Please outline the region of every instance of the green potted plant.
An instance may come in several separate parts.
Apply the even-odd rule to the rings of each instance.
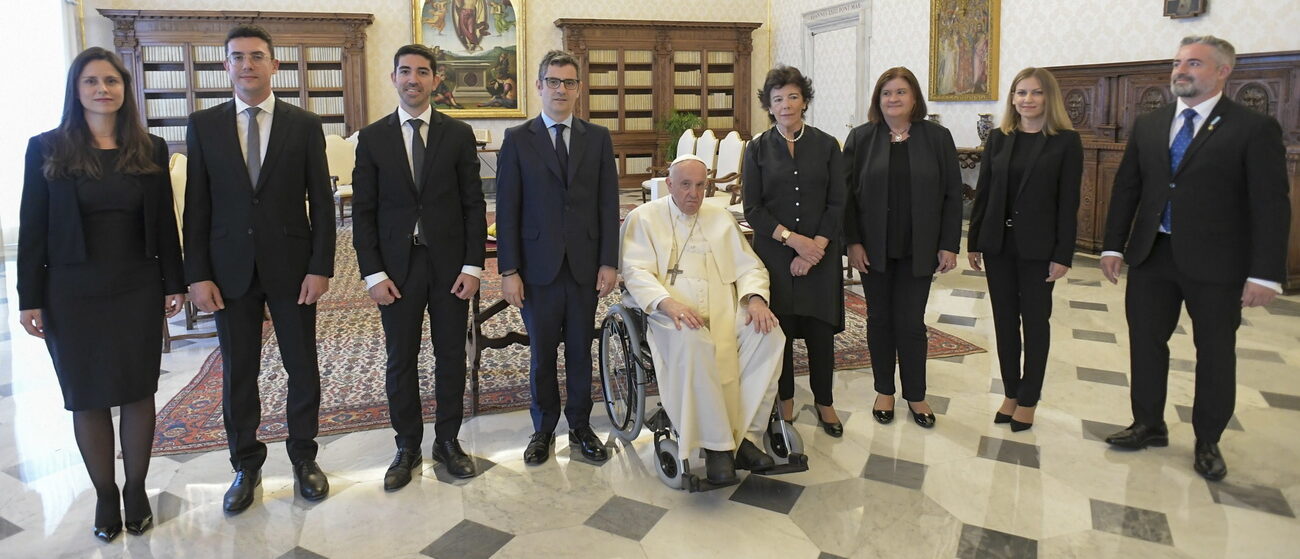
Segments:
[[[661,122],[662,129],[667,133],[668,141],[664,147],[666,155],[665,161],[669,162],[677,158],[677,144],[680,137],[686,130],[703,128],[704,122],[700,116],[692,113],[673,111],[668,117]]]

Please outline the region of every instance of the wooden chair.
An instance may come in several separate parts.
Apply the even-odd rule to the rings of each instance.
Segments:
[[[162,353],[170,353],[172,343],[177,340],[206,338],[218,336],[216,332],[191,332],[200,321],[213,319],[213,314],[200,312],[191,301],[187,300],[182,311],[185,319],[185,329],[187,333],[172,335],[167,317],[162,319],[162,331],[163,335],[162,348]],[[187,157],[183,154],[177,153],[172,155],[169,161],[169,168],[173,193],[174,208],[178,230],[178,238],[183,242],[183,222],[185,202]]]
[[[340,136],[331,134],[325,137],[327,161],[331,180],[331,187],[338,212],[338,223],[341,227],[350,215],[346,210],[351,201],[352,195],[352,172],[355,166],[355,144]]]

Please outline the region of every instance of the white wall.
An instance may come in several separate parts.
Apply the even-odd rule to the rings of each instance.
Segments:
[[[1197,18],[1172,20],[1163,16],[1161,2],[1126,0],[1001,0],[1001,12],[998,102],[929,102],[929,112],[941,114],[942,122],[952,130],[958,146],[978,145],[975,124],[978,113],[993,113],[1000,120],[1010,79],[1023,67],[1067,65],[1172,58],[1183,35],[1213,34],[1231,41],[1240,53],[1249,53],[1300,49],[1300,5],[1294,0],[1211,1],[1206,14]],[[889,67],[904,65],[915,73],[928,93],[929,65],[929,0],[872,0],[871,81]],[[844,0],[787,0],[773,2],[774,63],[798,64],[802,57],[800,38],[803,12],[839,4]]]

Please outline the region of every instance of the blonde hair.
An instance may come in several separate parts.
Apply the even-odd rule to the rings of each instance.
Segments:
[[[1019,129],[1021,122],[1021,117],[1014,105],[1015,90],[1020,82],[1031,77],[1037,79],[1041,85],[1044,92],[1044,121],[1043,132],[1047,135],[1054,135],[1063,130],[1074,130],[1065,108],[1059,84],[1053,74],[1046,68],[1030,67],[1022,70],[1015,76],[1008,91],[1006,105],[1002,120],[999,128],[1003,134],[1010,134]]]

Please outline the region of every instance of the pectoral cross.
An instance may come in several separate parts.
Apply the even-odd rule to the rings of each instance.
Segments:
[[[677,276],[683,273],[683,270],[677,267],[671,267],[666,272],[670,277],[669,285],[675,285],[675,281]]]

